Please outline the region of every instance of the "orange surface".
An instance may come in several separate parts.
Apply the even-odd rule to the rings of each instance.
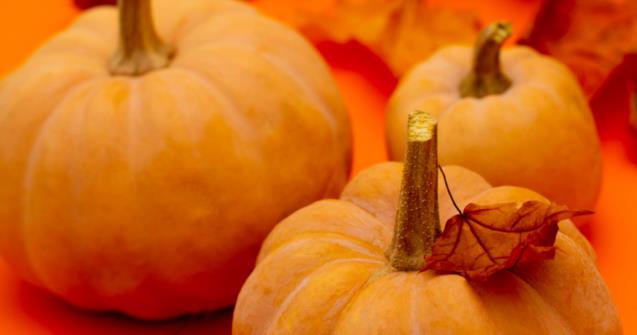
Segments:
[[[600,270],[612,292],[620,311],[626,334],[637,334],[637,268],[635,260],[637,253],[637,211],[632,211],[637,203],[637,139],[629,133],[626,124],[628,110],[625,87],[618,85],[609,89],[608,94],[597,97],[592,104],[602,139],[605,168],[603,189],[594,220],[588,231],[599,257]],[[198,319],[188,319],[159,323],[146,323],[115,316],[78,311],[41,291],[21,282],[0,259],[0,334],[22,335],[65,334],[123,334],[229,334],[231,313],[225,312]],[[358,171],[372,164],[385,160],[384,133],[384,105],[396,81],[381,61],[355,43],[342,46],[327,43],[319,46],[331,65],[350,110],[354,127],[355,154],[354,171]],[[24,60],[27,55],[51,34],[63,28],[77,13],[69,4],[71,0],[28,0],[16,1],[0,0],[0,75],[5,74]],[[456,0],[451,3],[456,8],[476,8],[487,21],[505,16],[518,27],[527,26],[538,3],[534,0],[494,0],[481,2]],[[577,278],[564,278],[576,285]],[[442,0],[432,0],[433,3],[449,3]]]

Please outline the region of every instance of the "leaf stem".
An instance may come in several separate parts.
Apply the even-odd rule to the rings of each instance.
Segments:
[[[460,209],[455,200],[451,192],[446,175],[444,171],[440,165],[438,165],[438,168],[441,174],[442,175],[446,190],[451,201],[453,205],[457,211],[460,215],[463,215],[463,211]]]
[[[408,135],[406,155],[398,209],[392,242],[386,253],[389,262],[397,271],[419,271],[424,265],[425,256],[430,255],[435,240],[440,233],[437,192],[437,120],[428,113],[421,111],[416,111],[409,114],[408,121]]]
[[[473,63],[473,69],[462,81],[459,88],[461,97],[470,97],[481,98],[490,95],[500,94],[506,91],[511,85],[511,80],[502,73],[500,65],[500,51],[503,44],[511,34],[512,28],[510,23],[504,22],[496,22],[483,29],[479,35],[474,48]]]
[[[151,71],[163,68],[168,66],[174,54],[173,49],[164,43],[157,34],[153,22],[150,0],[118,0],[119,16],[119,45],[118,49],[111,59],[110,64],[110,72],[114,75],[124,75],[139,76]]]

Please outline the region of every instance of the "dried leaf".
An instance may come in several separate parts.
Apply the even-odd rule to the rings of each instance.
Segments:
[[[315,42],[326,40],[341,42],[356,40],[365,45],[383,58],[395,74],[402,74],[413,65],[427,57],[438,48],[449,43],[458,43],[471,44],[479,31],[480,25],[477,15],[471,12],[428,6],[421,0],[324,0],[306,1],[284,0],[255,0],[254,5],[264,12],[298,29]]]
[[[438,238],[433,246],[432,253],[426,260],[425,270],[431,269],[458,273],[473,280],[484,280],[499,271],[511,268],[518,264],[524,264],[553,258],[555,253],[554,245],[558,228],[558,222],[575,216],[589,214],[590,211],[569,210],[566,206],[559,206],[537,201],[527,201],[518,208],[517,203],[510,203],[482,206],[471,203],[467,205],[462,213],[449,219],[442,234]]]
[[[625,54],[637,51],[637,1],[631,0],[565,0],[555,1],[545,0],[545,6],[536,20],[533,29],[524,43],[534,47],[540,51],[559,59],[572,69],[589,97],[593,95],[604,83],[613,69],[621,63]]]

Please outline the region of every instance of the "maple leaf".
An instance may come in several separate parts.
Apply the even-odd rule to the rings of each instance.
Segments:
[[[545,0],[545,5],[536,20],[533,28],[523,43],[527,44],[562,61],[575,73],[586,94],[590,97],[608,80],[609,74],[621,64],[623,59],[626,54],[637,51],[637,1],[631,0],[565,0],[555,1]]]
[[[555,253],[554,245],[558,229],[558,222],[575,216],[590,214],[590,211],[569,210],[566,206],[560,206],[537,201],[527,201],[518,208],[517,203],[508,203],[483,206],[471,203],[467,205],[462,213],[454,216],[447,221],[445,228],[434,244],[431,255],[426,258],[425,270],[435,270],[455,272],[474,280],[486,280],[492,275],[502,270],[509,269],[518,264],[525,264],[553,258]]]
[[[383,58],[396,75],[402,74],[413,65],[429,56],[439,47],[452,43],[472,44],[479,31],[481,26],[476,13],[469,11],[463,11],[428,5],[424,0],[323,0],[307,1],[285,0],[256,0],[252,3],[263,12],[298,29],[313,41],[318,42],[326,40],[342,43],[352,40],[358,41]]]

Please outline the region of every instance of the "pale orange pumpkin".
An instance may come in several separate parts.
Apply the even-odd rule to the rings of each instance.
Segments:
[[[557,251],[555,259],[532,264],[499,273],[484,282],[470,281],[459,275],[418,270],[423,268],[425,257],[430,251],[438,224],[456,214],[442,180],[438,179],[434,120],[419,113],[412,115],[406,164],[391,162],[374,166],[362,172],[349,183],[338,200],[323,200],[301,209],[284,220],[272,231],[262,247],[257,266],[242,289],[234,312],[233,331],[234,335],[283,334],[512,334],[520,335],[556,334],[621,334],[621,326],[616,309],[595,264],[595,255],[589,244],[569,220],[561,221],[556,243]],[[469,202],[484,204],[533,200],[548,201],[529,189],[508,186],[492,187],[479,175],[462,167],[448,166],[444,168],[452,193],[461,206]],[[400,173],[404,173],[402,191]]]
[[[85,12],[68,30],[57,35],[0,85],[0,252],[26,279],[81,307],[100,310],[116,310],[139,318],[158,319],[230,306],[254,263],[260,244],[273,225],[297,209],[316,200],[338,194],[347,180],[351,145],[348,117],[330,72],[316,51],[300,35],[233,0],[156,0],[153,12],[158,34],[154,29],[150,0],[124,0],[120,2],[121,33],[119,50],[117,10],[104,7]]]
[[[428,110],[439,119],[440,137],[440,159],[442,164],[456,164],[472,169],[494,185],[513,185],[531,188],[554,201],[575,208],[593,208],[600,190],[602,165],[599,142],[594,122],[585,97],[574,76],[565,66],[526,47],[511,47],[500,52],[500,47],[510,33],[510,24],[496,23],[486,28],[479,37],[474,49],[468,47],[454,46],[442,49],[414,68],[401,80],[388,105],[386,130],[390,159],[403,160],[406,134],[404,127],[408,111],[419,109]]]

